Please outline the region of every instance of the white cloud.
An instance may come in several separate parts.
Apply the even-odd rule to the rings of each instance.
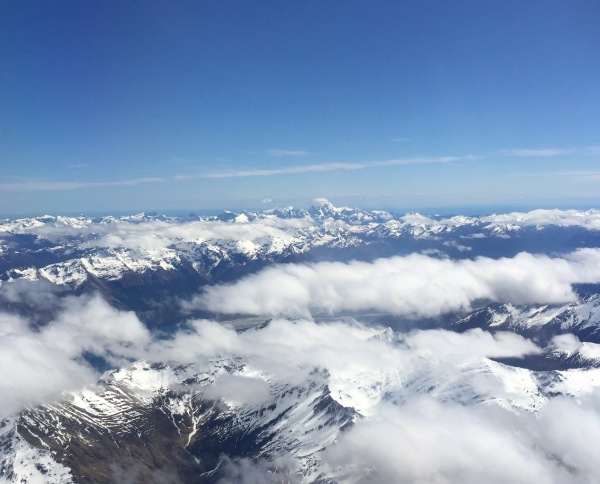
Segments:
[[[98,297],[65,298],[62,311],[56,319],[40,329],[36,329],[27,319],[0,312],[0,366],[3,372],[0,382],[0,416],[13,412],[23,406],[55,398],[63,391],[76,390],[96,380],[97,374],[81,357],[84,352],[90,352],[106,358],[114,364],[122,364],[131,354],[132,348],[139,347],[150,342],[150,334],[133,313],[117,311]]]
[[[572,149],[550,148],[522,148],[518,149],[503,149],[499,152],[504,155],[520,157],[551,157],[563,155],[572,153],[577,150]]]
[[[254,241],[266,240],[277,238],[288,240],[294,236],[298,230],[309,227],[312,223],[303,219],[282,219],[271,217],[248,223],[235,223],[216,221],[194,221],[182,223],[173,223],[158,221],[136,224],[119,223],[107,229],[107,235],[102,238],[88,242],[88,246],[105,247],[151,248],[164,248],[177,242],[188,242],[199,243],[206,240]]]
[[[266,176],[292,174],[299,174],[313,172],[318,172],[341,171],[354,170],[366,168],[368,165],[361,163],[326,163],[324,164],[319,164],[301,165],[283,168],[267,169],[233,170],[209,173],[199,176],[203,178],[220,178],[243,177]]]
[[[222,399],[227,402],[231,402],[234,404],[259,405],[271,400],[269,385],[263,380],[259,378],[239,375],[221,374],[213,384],[204,388],[204,398],[211,399]]]
[[[460,244],[455,241],[447,241],[443,243],[444,246],[451,247],[455,248],[461,252],[467,252],[472,250],[472,248],[468,246],[461,244]]]
[[[226,456],[221,456],[218,470],[215,475],[217,479],[215,484],[276,484],[294,482],[294,465],[290,458],[279,458],[272,461],[263,458],[259,459],[242,458],[234,460]]]
[[[533,343],[517,335],[505,333],[491,334],[478,329],[461,334],[440,330],[413,332],[397,340],[382,338],[379,329],[340,323],[320,324],[310,321],[275,320],[266,327],[238,333],[209,321],[194,322],[192,332],[177,334],[170,345],[152,345],[144,350],[154,358],[163,359],[168,355],[196,361],[202,357],[232,354],[245,359],[249,367],[275,382],[302,383],[311,367],[327,369],[331,396],[369,416],[340,435],[337,443],[323,454],[328,468],[347,482],[531,482],[537,479],[551,483],[592,482],[599,469],[595,455],[599,417],[598,408],[585,400],[580,405],[569,399],[553,399],[537,415],[511,406],[520,398],[545,399],[520,381],[526,376],[535,384],[528,370],[505,370],[502,365],[488,361],[487,357],[516,356],[540,352]],[[241,375],[235,378],[217,378],[214,387],[205,387],[209,397],[260,403],[268,396],[264,384]],[[381,403],[384,395],[393,400],[395,394],[405,396],[402,406]],[[478,398],[483,404],[460,400],[464,396]],[[441,385],[445,393],[434,390]],[[458,405],[452,401],[470,404]]]
[[[508,225],[521,227],[532,226],[546,226],[550,225],[566,227],[577,226],[592,230],[600,230],[600,210],[594,209],[582,211],[576,210],[542,209],[537,209],[527,212],[515,212],[476,217],[455,216],[447,218],[434,219],[418,213],[407,213],[399,219],[403,222],[412,225],[441,226],[461,226],[481,222],[493,225]],[[485,234],[479,233],[468,236],[468,238],[485,238]]]
[[[0,192],[19,192],[42,191],[51,191],[74,190],[84,188],[116,186],[130,186],[142,184],[164,182],[163,178],[143,178],[107,181],[92,182],[72,181],[32,181],[8,183],[0,183]]]
[[[561,353],[565,354],[569,356],[575,353],[580,349],[582,345],[579,339],[575,336],[568,333],[564,334],[558,335],[552,338],[551,345],[555,351]]]
[[[434,220],[429,217],[422,215],[418,213],[408,213],[401,217],[401,220],[406,223],[412,225],[434,225],[439,222]]]
[[[443,313],[469,309],[474,301],[481,299],[520,304],[535,303],[555,303],[576,300],[571,284],[600,282],[600,249],[582,249],[562,257],[552,257],[521,253],[512,258],[493,259],[482,257],[471,260],[442,260],[419,254],[377,260],[371,263],[354,261],[349,263],[327,262],[312,264],[287,264],[271,266],[256,274],[248,276],[233,284],[212,286],[186,304],[187,308],[200,307],[216,312],[277,316],[307,317],[314,313],[336,313],[342,311],[357,311],[374,310],[413,317],[432,317]]]
[[[54,398],[63,390],[74,390],[96,379],[96,373],[80,359],[87,350],[119,364],[128,359],[200,364],[214,358],[235,357],[245,362],[240,374],[219,374],[214,383],[203,387],[205,398],[220,398],[238,405],[262,405],[270,400],[270,384],[302,382],[313,368],[326,369],[331,397],[356,408],[367,417],[346,430],[322,456],[331,470],[346,482],[423,482],[446,483],[507,482],[594,483],[600,471],[596,450],[600,444],[600,401],[596,392],[576,400],[539,395],[533,374],[523,369],[511,369],[487,359],[491,357],[520,356],[541,351],[532,342],[514,334],[473,330],[461,334],[440,330],[411,332],[405,335],[391,335],[380,328],[337,322],[319,325],[313,321],[273,320],[269,325],[239,333],[213,321],[198,320],[164,340],[154,339],[132,313],[119,312],[97,297],[66,298],[62,312],[47,326],[35,330],[24,318],[0,313],[0,364],[4,370],[0,383],[0,416],[21,406]],[[225,480],[268,476],[268,462],[255,466],[250,461],[228,462]],[[519,398],[543,404],[538,415],[520,410]],[[401,405],[382,403],[384,397],[391,401],[402,395]],[[477,398],[478,404],[464,398]]]
[[[540,226],[553,225],[566,227],[567,226],[577,226],[592,230],[600,230],[600,210],[594,210],[583,211],[571,210],[543,209],[539,209],[524,213],[518,212],[513,213],[485,216],[480,218],[481,222],[495,224],[506,224],[522,226]]]
[[[300,156],[306,156],[310,153],[305,150],[298,150],[280,149],[276,149],[272,148],[267,150],[268,155],[274,157],[286,157],[293,156],[291,157]]]
[[[465,333],[459,333],[443,330],[434,330],[413,332],[405,337],[404,342],[409,348],[419,350],[420,354],[427,353],[438,358],[445,359],[457,357],[461,359],[479,357],[501,358],[506,357],[520,357],[530,354],[540,353],[541,351],[534,343],[513,333],[501,332],[493,334],[477,328]]]
[[[77,357],[84,351],[107,357],[116,365],[122,363],[124,357],[129,357],[132,344],[139,345],[151,342],[150,333],[132,311],[124,312],[113,308],[97,295],[93,297],[67,297],[63,303],[64,310],[56,319],[42,329],[39,334],[40,341],[48,347],[55,348],[71,358]]]
[[[600,153],[600,147],[596,146],[588,146],[586,147],[564,148],[549,147],[541,148],[528,148],[504,149],[498,150],[500,154],[509,156],[533,158],[538,157],[552,157],[570,154],[577,154],[587,156],[592,156]]]
[[[461,161],[469,161],[479,158],[472,156],[444,156],[440,157],[405,158],[363,162],[347,162],[300,165],[282,168],[266,169],[232,170],[208,173],[196,176],[200,178],[219,178],[242,177],[265,176],[292,174],[298,174],[314,172],[349,171],[372,168],[392,166],[431,164],[440,164]],[[194,176],[181,176],[181,178],[190,178]]]
[[[589,483],[596,482],[600,466],[594,452],[600,442],[600,420],[598,412],[589,404],[580,406],[571,400],[555,398],[541,413],[539,419],[529,414],[511,412],[494,407],[467,407],[440,403],[428,398],[416,398],[402,407],[382,406],[376,417],[357,424],[341,436],[338,443],[326,451],[326,457],[331,466],[337,469],[344,482],[355,483],[411,482],[420,483],[524,483],[538,482],[567,484],[573,482]]]
[[[23,303],[37,312],[44,314],[50,313],[58,309],[60,305],[59,295],[65,289],[43,280],[33,282],[27,279],[16,279],[8,283],[0,283],[0,300],[10,305]]]

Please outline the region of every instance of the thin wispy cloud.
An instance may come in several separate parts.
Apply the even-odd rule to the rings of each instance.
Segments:
[[[479,159],[475,156],[445,156],[441,157],[404,158],[375,161],[351,163],[329,163],[302,165],[281,168],[267,169],[230,170],[208,173],[196,176],[192,175],[180,175],[176,179],[201,178],[221,178],[244,177],[267,176],[291,174],[300,174],[314,172],[349,171],[379,167],[409,165],[432,164],[439,164]]]
[[[309,155],[309,152],[305,150],[300,150],[278,149],[273,148],[267,150],[267,154],[272,157],[286,157],[305,156]]]
[[[586,156],[600,155],[600,146],[587,146],[585,147],[563,148],[552,147],[540,148],[529,148],[503,149],[499,150],[500,155],[519,157],[527,157],[531,158],[540,157],[555,157],[570,154],[574,154]]]
[[[209,173],[199,176],[203,178],[221,178],[242,177],[265,176],[288,174],[298,174],[312,172],[323,172],[345,170],[345,171],[365,168],[369,165],[362,163],[327,163],[321,164],[299,165],[285,168],[265,169],[237,170],[231,170]]]
[[[554,157],[572,153],[576,150],[572,149],[550,148],[521,148],[517,149],[503,149],[499,152],[503,155],[519,157]]]
[[[237,170],[227,170],[211,172],[200,174],[188,174],[178,175],[171,178],[149,177],[109,181],[97,181],[93,182],[81,181],[62,181],[32,180],[28,178],[22,177],[22,181],[0,183],[0,192],[36,192],[74,190],[85,188],[119,186],[129,186],[152,183],[159,183],[171,180],[177,181],[206,178],[210,179],[254,177],[262,177],[280,175],[290,175],[317,172],[351,171],[371,168],[410,165],[441,164],[482,159],[478,156],[469,155],[465,156],[450,156],[403,158],[361,162],[344,162],[298,165],[278,168]]]
[[[109,181],[90,182],[68,181],[32,181],[8,183],[0,183],[0,192],[28,192],[53,191],[74,190],[84,188],[99,187],[122,186],[130,186],[151,183],[156,183],[163,182],[164,178],[139,178],[132,179]]]
[[[506,174],[504,177],[512,178],[543,177],[547,177],[558,178],[556,177],[575,179],[581,181],[600,181],[600,171],[555,171],[553,172],[519,172]]]
[[[474,159],[477,157],[461,157],[447,156],[449,157],[427,158],[395,159],[370,162],[348,163],[330,163],[299,165],[289,167],[268,169],[229,170],[199,174],[176,175],[173,179],[179,181],[203,178],[217,179],[222,178],[251,177],[259,177],[290,174],[300,174],[314,172],[348,171],[378,167],[401,165],[441,163],[470,159]],[[167,178],[150,177],[144,178],[110,181],[87,182],[73,181],[46,181],[42,180],[0,183],[0,192],[25,192],[74,190],[84,188],[134,185],[165,182]]]

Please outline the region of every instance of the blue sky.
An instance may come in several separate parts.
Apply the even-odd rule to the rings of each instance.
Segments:
[[[307,205],[313,197],[328,197],[335,203],[374,208],[416,209],[473,206],[600,206],[600,5],[596,0],[546,1],[309,1],[88,2],[44,0],[0,3],[0,214],[237,208],[294,204]]]

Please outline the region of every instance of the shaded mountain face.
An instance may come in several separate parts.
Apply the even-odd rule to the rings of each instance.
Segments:
[[[552,337],[561,334],[573,334],[583,341],[588,341],[600,343],[600,294],[584,294],[579,301],[566,304],[534,305],[491,304],[485,308],[477,310],[465,317],[453,323],[453,327],[458,329],[481,328],[499,331],[511,331],[536,340],[543,344],[547,343]]]
[[[597,262],[600,243],[600,211],[538,211],[481,217],[442,217],[340,208],[325,202],[306,210],[292,208],[181,218],[153,214],[97,218],[48,216],[0,222],[0,362],[5,370],[0,382],[0,479],[9,482],[199,482],[359,482],[596,482],[600,471],[594,451],[600,443],[600,273]]]
[[[42,467],[50,452],[55,468],[70,469],[70,478],[76,482],[116,482],[118,474],[129,470],[136,481],[147,482],[162,478],[171,482],[216,482],[223,476],[219,469],[225,455],[237,458],[261,458],[268,462],[277,456],[293,453],[297,456],[304,474],[310,475],[317,471],[314,454],[331,444],[341,429],[350,424],[356,413],[351,409],[343,407],[331,398],[326,376],[316,370],[300,385],[278,384],[266,385],[265,401],[252,404],[204,398],[202,388],[212,384],[219,375],[239,375],[245,368],[244,362],[233,360],[214,360],[205,366],[172,367],[139,362],[127,369],[106,374],[96,386],[49,405],[45,405],[22,412],[16,419],[4,421],[3,447],[6,451],[3,472],[7,478],[17,480],[27,477],[27,471],[43,474]],[[28,448],[31,452],[27,461],[17,465],[14,460],[19,458],[19,446]],[[289,474],[291,470],[282,467],[279,471],[271,466],[273,474]],[[48,465],[47,474],[52,473],[52,465]]]

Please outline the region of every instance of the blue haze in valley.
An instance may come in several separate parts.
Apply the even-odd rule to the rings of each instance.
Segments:
[[[600,97],[599,28],[600,4],[595,1],[425,1],[181,2],[150,1],[110,2],[41,1],[3,2],[0,6],[0,215],[55,213],[103,213],[153,210],[181,212],[310,205],[313,198],[326,197],[335,204],[409,211],[482,213],[512,209],[589,207],[598,205],[600,174]]]

